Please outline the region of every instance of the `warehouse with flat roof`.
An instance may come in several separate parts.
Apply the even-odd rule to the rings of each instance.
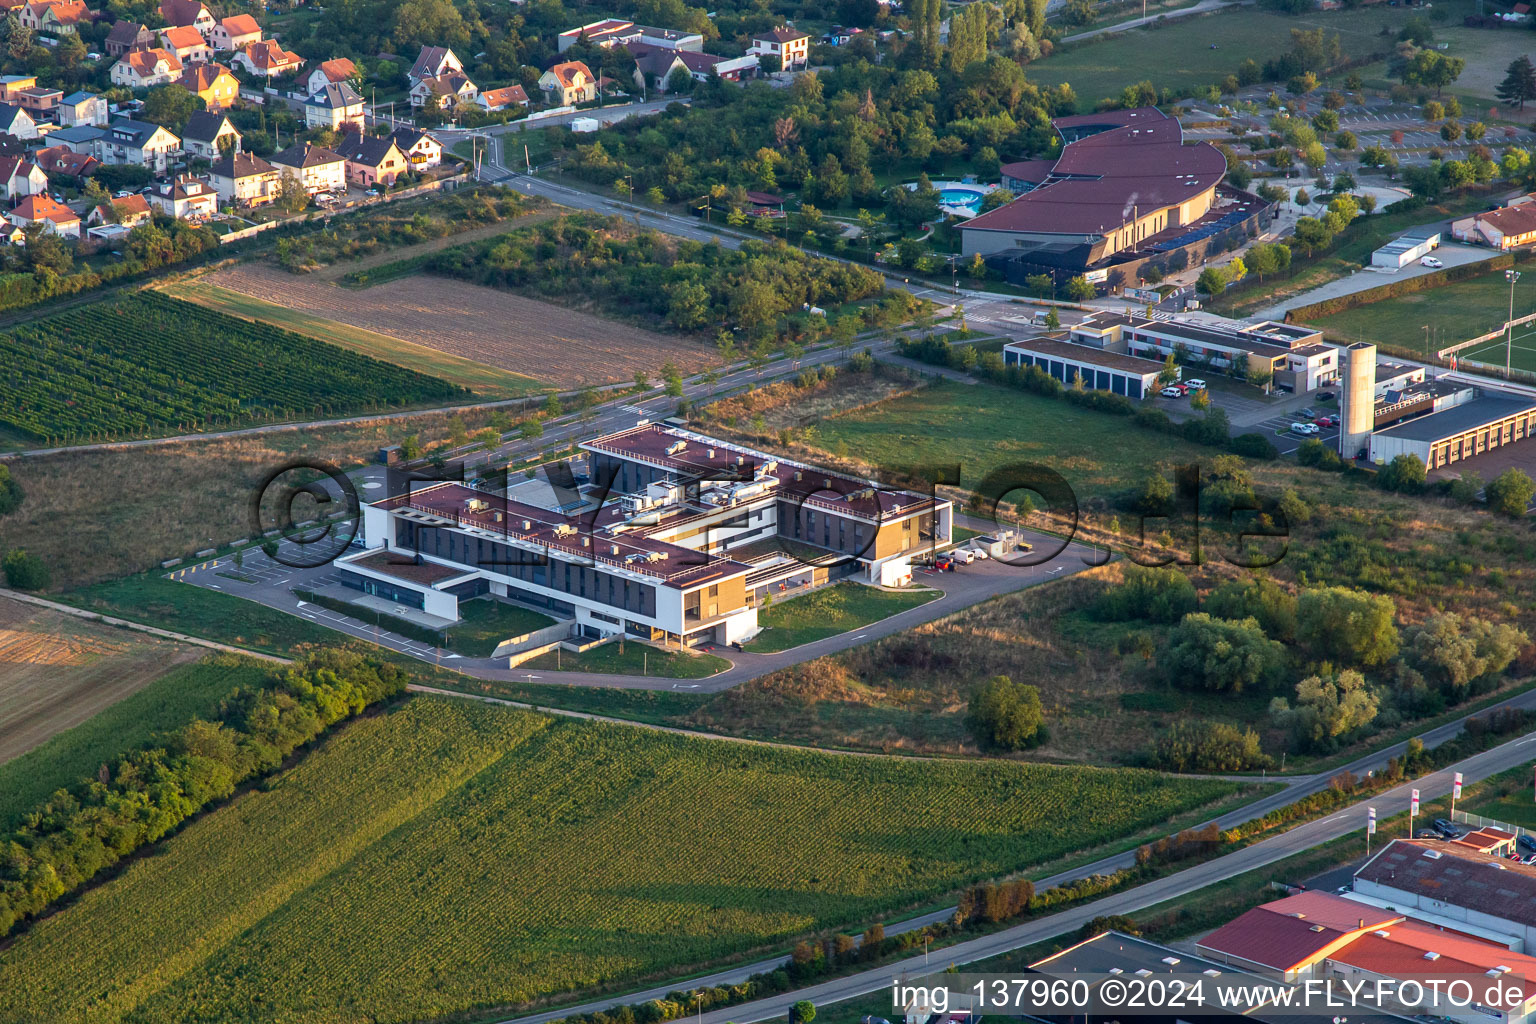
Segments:
[[[1085,388],[1106,391],[1133,399],[1140,399],[1155,391],[1159,375],[1165,367],[1162,362],[1048,338],[1012,342],[1004,346],[1003,355],[1006,366],[1034,366],[1070,387],[1080,377]]]

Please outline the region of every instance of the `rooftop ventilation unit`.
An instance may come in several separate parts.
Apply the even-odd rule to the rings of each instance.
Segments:
[[[1427,858],[1432,859],[1440,859],[1442,856],[1442,852],[1435,850],[1425,850],[1422,855]]]
[[[665,447],[665,454],[669,456],[673,456],[685,450],[687,443],[685,440],[679,440]]]
[[[1110,968],[1108,973],[1115,975],[1123,974],[1124,972],[1122,968],[1116,967]]]
[[[1161,958],[1161,962],[1172,966],[1176,966],[1180,962],[1180,958],[1172,956],[1168,956]]]
[[[502,512],[498,511],[493,513],[493,521],[497,523],[501,523],[504,517]]]
[[[1144,977],[1149,976],[1153,973],[1150,969],[1142,968],[1135,971],[1134,973],[1138,976]]]
[[[532,525],[531,520],[525,519],[522,522],[521,527],[524,532],[531,531]]]
[[[574,536],[577,531],[573,525],[567,523],[563,523],[556,526],[553,531],[554,535],[559,538],[564,538]]]
[[[1210,968],[1203,971],[1202,973],[1207,976],[1214,977],[1220,976],[1222,972],[1214,968]]]
[[[1441,955],[1437,952],[1432,951],[1428,951],[1423,954],[1423,959],[1430,961],[1434,961],[1439,959]]]
[[[1376,936],[1384,939],[1390,937],[1390,931],[1383,929],[1372,932]]]
[[[1320,925],[1312,925],[1309,930],[1314,933],[1319,933],[1325,930],[1324,926]]]
[[[467,511],[474,513],[482,512],[489,508],[489,503],[481,498],[473,497],[466,500],[464,504]]]

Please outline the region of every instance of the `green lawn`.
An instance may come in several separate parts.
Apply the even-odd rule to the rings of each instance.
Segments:
[[[489,598],[461,602],[459,608],[462,622],[447,631],[447,647],[460,654],[472,657],[489,657],[501,642],[555,624],[553,618],[535,611]]]
[[[1176,437],[1136,428],[1127,419],[997,385],[979,383],[972,385],[945,381],[857,413],[823,420],[818,425],[818,447],[842,452],[876,466],[893,460],[903,465],[961,465],[961,486],[974,489],[991,471],[1007,465],[1039,463],[1058,471],[1075,491],[1080,502],[1092,496],[1107,496],[1138,481],[1160,463],[1192,462],[1212,452]]]
[[[0,765],[0,832],[14,827],[22,817],[45,801],[55,790],[93,777],[99,766],[140,745],[155,734],[176,729],[195,717],[209,718],[217,712],[221,700],[237,687],[259,687],[275,666],[240,656],[217,654],[174,669],[137,692],[17,758]]]
[[[339,634],[302,618],[271,609],[257,603],[166,578],[160,571],[109,581],[50,596],[55,599],[107,615],[267,653],[287,656],[301,643],[335,643]]]
[[[759,610],[758,621],[764,631],[744,648],[748,651],[762,653],[781,651],[852,630],[926,603],[941,596],[939,591],[928,589],[904,592],[892,592],[854,582],[844,582],[799,597],[779,602]]]
[[[0,1021],[302,1023],[370,1019],[381,1023],[511,1014],[534,999],[615,988],[732,957],[785,948],[800,936],[865,927],[877,914],[930,904],[969,882],[1034,868],[1177,817],[1234,793],[1233,784],[1131,771],[1009,763],[863,758],[745,746],[532,714],[459,700],[416,698],[346,725],[290,769],[189,825],[31,929],[0,954]]]
[[[1365,341],[1415,356],[1425,355],[1426,338],[1434,338],[1427,347],[1431,352],[1502,327],[1509,312],[1510,288],[1501,270],[1421,292],[1376,302],[1306,322],[1323,330],[1331,340],[1343,342]],[[1514,366],[1536,371],[1536,341],[1528,324],[1516,331],[1513,353]],[[1514,310],[1516,317],[1536,312],[1536,274],[1527,285],[1523,279],[1514,289]],[[1461,353],[1465,357],[1504,364],[1505,344],[1501,339]]]
[[[659,677],[696,679],[714,675],[729,668],[728,660],[709,654],[691,654],[661,649],[642,642],[616,640],[579,654],[565,651],[547,653],[522,664],[514,671],[564,671],[622,675],[646,675]]]
[[[1359,57],[1391,48],[1391,42],[1379,35],[1383,26],[1390,27],[1393,37],[1413,12],[1406,8],[1381,5],[1363,9],[1290,15],[1249,7],[1171,20],[1161,27],[1129,30],[1066,47],[1051,56],[1031,63],[1026,70],[1031,81],[1043,87],[1069,83],[1077,94],[1080,109],[1091,110],[1100,99],[1119,96],[1124,87],[1149,79],[1160,89],[1182,89],[1215,84],[1250,57],[1261,64],[1290,48],[1290,30],[1320,28],[1339,35],[1344,54]],[[1472,0],[1446,0],[1456,22],[1473,8]],[[1156,53],[1156,60],[1148,61],[1148,53]]]

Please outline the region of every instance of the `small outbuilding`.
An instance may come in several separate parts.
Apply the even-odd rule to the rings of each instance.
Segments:
[[[1370,266],[1391,271],[1395,271],[1411,265],[1431,252],[1441,244],[1441,234],[1437,231],[1410,232],[1402,235],[1373,252]]]

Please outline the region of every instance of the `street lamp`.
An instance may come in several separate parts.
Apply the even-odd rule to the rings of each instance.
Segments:
[[[1512,342],[1513,299],[1515,283],[1519,280],[1521,273],[1513,269],[1505,271],[1505,276],[1510,285],[1510,289],[1508,319],[1506,325],[1506,379],[1511,375]]]

